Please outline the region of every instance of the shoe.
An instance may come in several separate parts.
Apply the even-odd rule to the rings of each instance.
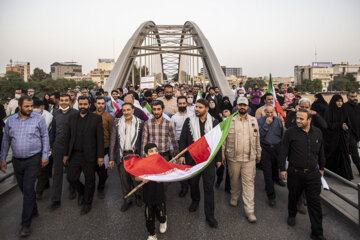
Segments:
[[[97,197],[100,199],[104,199],[105,197],[104,189],[102,188],[100,189],[98,189],[97,192]]]
[[[141,207],[142,207],[143,203],[141,197],[140,196],[136,196],[136,198],[135,202],[136,206]]]
[[[229,206],[236,207],[237,207],[238,203],[238,201],[236,200],[231,199],[229,204],[231,205]]]
[[[311,232],[310,238],[314,240],[326,240],[326,238],[322,235],[316,235],[312,233]]]
[[[26,237],[30,235],[30,228],[28,227],[22,226],[20,230],[19,235],[21,237]]]
[[[130,206],[132,202],[127,202],[125,200],[121,207],[120,211],[123,212],[127,211]]]
[[[290,217],[290,215],[287,219],[287,224],[292,227],[296,225],[295,217]]]
[[[249,223],[256,223],[257,220],[255,215],[253,214],[255,213],[250,213],[247,215],[247,219]]]
[[[155,235],[149,235],[147,239],[148,240],[157,240],[157,236]]]
[[[218,227],[218,223],[216,219],[214,218],[206,218],[206,221],[211,228],[217,228]]]
[[[280,187],[285,187],[286,185],[286,183],[281,179],[279,179],[275,181],[277,185],[282,186]]]
[[[274,199],[269,199],[268,201],[268,205],[272,207],[274,207],[276,204],[276,200]]]
[[[84,201],[84,195],[79,193],[78,196],[78,206],[79,206],[83,205]]]
[[[89,204],[84,204],[81,209],[80,214],[80,215],[84,215],[90,212],[91,208],[91,205]]]
[[[41,200],[42,198],[43,193],[36,193],[36,200]]]
[[[36,218],[39,217],[39,214],[37,210],[36,212],[32,214],[32,218]]]
[[[199,204],[200,203],[196,201],[192,201],[191,204],[188,209],[190,213],[191,212],[195,212],[197,209]]]
[[[68,197],[70,201],[71,200],[74,200],[75,199],[77,195],[76,192],[70,192]]]
[[[61,206],[61,202],[59,201],[55,201],[51,202],[51,203],[48,207],[48,209],[52,211],[57,209]]]
[[[188,188],[182,188],[179,194],[179,198],[180,196],[181,198],[186,196],[187,192],[188,192]]]
[[[159,230],[161,234],[162,232],[162,234],[166,232],[167,228],[167,218],[166,221],[164,223],[160,223],[160,227]]]

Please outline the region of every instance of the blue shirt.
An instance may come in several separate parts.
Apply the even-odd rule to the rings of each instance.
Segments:
[[[1,158],[1,162],[5,162],[10,146],[14,157],[19,158],[28,158],[32,156],[41,152],[42,154],[42,159],[48,159],[49,149],[49,137],[47,128],[46,123],[44,117],[39,114],[35,113],[31,113],[29,117],[23,120],[20,118],[19,113],[9,118],[6,123],[2,143]]]
[[[262,118],[257,119],[260,133],[260,142],[264,144],[274,145],[280,143],[282,139],[283,135],[283,126],[282,122],[280,118],[275,116],[273,117],[273,121],[271,124],[267,124],[266,121],[267,116],[260,117]]]
[[[111,110],[110,108],[111,102],[112,104],[111,100],[106,103],[106,108],[105,110],[109,113],[114,117],[115,117],[115,114],[116,108],[115,111]],[[125,102],[119,99],[117,99],[117,104],[121,112],[121,110],[123,104]]]

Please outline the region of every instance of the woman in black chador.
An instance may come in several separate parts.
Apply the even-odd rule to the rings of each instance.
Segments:
[[[353,180],[353,177],[349,155],[349,122],[348,117],[343,106],[343,98],[337,94],[332,97],[325,115],[328,127],[324,133],[325,146],[326,164],[326,168],[345,178],[349,180]]]
[[[324,98],[321,93],[318,93],[314,95],[315,99],[315,100],[311,107],[311,110],[313,110],[317,112],[320,116],[324,118],[325,116],[326,111],[328,107],[328,104]]]

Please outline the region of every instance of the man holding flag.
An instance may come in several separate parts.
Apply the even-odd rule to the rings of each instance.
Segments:
[[[281,115],[284,120],[286,119],[286,116],[280,104],[276,95],[274,86],[273,85],[272,76],[270,73],[270,78],[268,86],[268,90],[267,92],[272,94],[273,96],[273,101],[274,101],[273,105],[277,113]]]
[[[124,103],[123,101],[118,98],[118,91],[116,90],[112,90],[110,100],[107,104],[106,107],[106,111],[112,115],[114,117],[119,113],[123,103]]]
[[[191,198],[192,202],[189,208],[189,212],[195,212],[199,206],[200,196],[199,182],[201,176],[203,177],[204,199],[204,204],[206,219],[210,227],[217,229],[218,223],[214,216],[214,193],[215,171],[215,162],[218,168],[221,166],[221,156],[219,151],[214,160],[215,161],[211,161],[207,167],[201,173],[190,179]],[[208,100],[202,99],[198,99],[196,105],[196,115],[185,120],[180,137],[180,150],[182,151],[205,135],[207,133],[211,131],[219,122],[209,114],[208,115],[209,105]],[[180,163],[186,163],[188,165],[194,166],[196,162],[190,154],[186,152],[186,161],[184,157],[180,157]]]

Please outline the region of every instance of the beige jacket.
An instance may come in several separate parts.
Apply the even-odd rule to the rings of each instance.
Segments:
[[[228,136],[224,142],[222,149],[222,156],[225,157],[228,161],[239,162],[256,161],[256,159],[261,157],[260,135],[258,125],[256,118],[249,115],[248,114],[246,118],[243,123],[239,114],[232,119],[232,121]],[[247,143],[242,141],[245,140],[247,139]]]

